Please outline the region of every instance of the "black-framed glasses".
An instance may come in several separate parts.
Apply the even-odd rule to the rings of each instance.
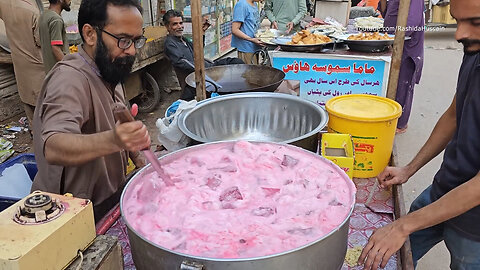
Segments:
[[[127,49],[133,44],[136,49],[140,49],[141,48],[145,45],[147,38],[143,36],[134,39],[125,37],[118,37],[115,35],[106,31],[103,29],[97,28],[101,31],[116,39],[117,39],[117,46],[121,49],[125,50]]]

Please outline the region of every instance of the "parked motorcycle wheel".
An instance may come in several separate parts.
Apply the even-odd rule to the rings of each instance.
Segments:
[[[148,113],[154,111],[161,99],[161,95],[159,87],[157,83],[153,77],[148,72],[144,72],[142,78],[142,85],[143,89],[142,93],[133,99],[132,98],[132,103],[136,103],[139,107],[139,112],[144,113]]]

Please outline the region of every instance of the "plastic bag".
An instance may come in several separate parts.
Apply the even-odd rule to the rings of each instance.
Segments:
[[[13,155],[14,151],[12,148],[13,148],[13,144],[9,141],[1,137],[0,138],[0,163],[2,163],[8,159],[9,157]]]
[[[182,112],[194,108],[198,102],[195,100],[189,101],[179,100],[171,105],[179,106],[172,115],[172,110],[167,109],[167,111],[170,111],[170,116],[159,119],[156,121],[156,125],[159,130],[158,141],[169,151],[175,151],[180,149],[186,147],[190,140],[178,127],[178,118]]]

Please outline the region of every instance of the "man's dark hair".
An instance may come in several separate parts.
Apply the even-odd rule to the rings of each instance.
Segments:
[[[168,10],[163,16],[163,22],[166,27],[169,23],[169,20],[172,18],[177,17],[181,17],[183,21],[183,16],[181,12],[180,11],[171,9],[172,10]]]
[[[60,0],[49,0],[50,5],[51,4],[55,4],[59,3]]]
[[[89,24],[93,26],[102,29],[106,25],[107,21],[107,5],[111,4],[115,6],[131,6],[136,7],[143,14],[143,10],[138,0],[83,0],[81,3],[78,14],[78,19],[79,31],[81,35],[83,42],[84,40],[82,31],[84,24]]]

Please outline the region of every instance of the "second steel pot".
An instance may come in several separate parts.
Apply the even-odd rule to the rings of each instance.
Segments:
[[[323,108],[314,103],[295,96],[277,93],[243,93],[224,96],[206,100],[201,102],[193,109],[182,114],[179,119],[178,123],[180,130],[195,142],[202,143],[231,140],[244,140],[289,143],[316,153],[318,146],[318,133],[328,124],[328,115]]]

